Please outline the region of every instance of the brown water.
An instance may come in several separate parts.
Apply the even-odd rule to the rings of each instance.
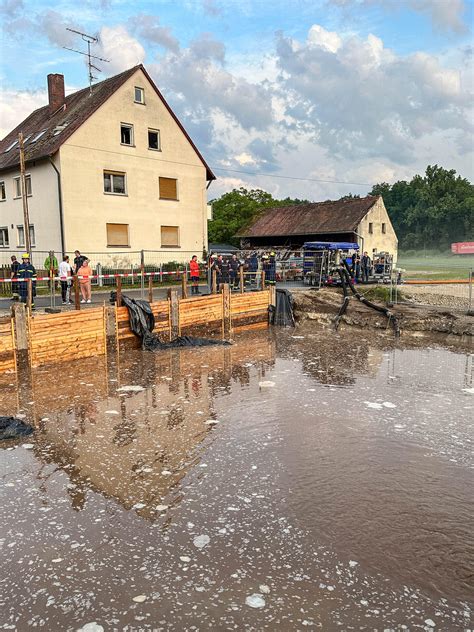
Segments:
[[[106,366],[98,359],[36,371],[33,382],[18,392],[12,376],[0,380],[0,414],[24,414],[40,428],[34,437],[4,445],[0,453],[2,484],[0,629],[89,630],[219,630],[469,630],[473,628],[474,560],[473,412],[474,408],[473,355],[466,350],[449,350],[433,343],[399,344],[354,332],[338,334],[300,330],[243,334],[232,347],[180,350],[151,354],[135,351],[122,354],[120,367]],[[131,385],[143,390],[116,390]],[[245,601],[254,594],[254,601],[255,609]]]

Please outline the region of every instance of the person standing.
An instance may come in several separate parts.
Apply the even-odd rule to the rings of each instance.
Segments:
[[[361,261],[360,256],[361,255],[357,254],[355,262],[354,278],[356,283],[359,283],[361,270]]]
[[[91,303],[91,281],[92,271],[89,265],[89,260],[85,256],[81,266],[76,273],[79,278],[80,288],[82,298],[80,303]]]
[[[19,286],[18,281],[13,279],[18,279],[18,272],[20,265],[15,255],[11,255],[11,273],[12,285],[11,283],[12,296],[11,300],[19,300]]]
[[[362,255],[361,262],[362,278],[363,282],[368,283],[371,264],[371,260],[366,251]]]
[[[275,284],[276,280],[276,256],[275,252],[272,251],[269,258],[268,263],[268,282],[272,284]]]
[[[48,281],[48,289],[51,290],[51,279],[57,275],[58,271],[58,263],[57,259],[52,251],[51,251],[46,258],[44,262],[44,268],[49,278]],[[55,283],[55,281],[52,282]]]
[[[239,281],[239,271],[240,263],[235,254],[233,254],[231,258],[229,266],[230,284],[232,286],[235,288],[238,287]]]
[[[22,262],[19,267],[18,271],[19,287],[20,298],[22,303],[27,303],[28,297],[28,284],[32,283],[32,289],[31,294],[32,298],[31,305],[31,309],[35,309],[34,298],[36,295],[36,281],[37,275],[35,267],[30,262],[30,255],[26,253],[22,255]]]
[[[77,250],[73,253],[75,254],[73,270],[73,273],[77,275],[78,273],[79,268],[83,265],[83,263],[86,258],[85,256],[81,255],[80,251],[78,250]]]
[[[192,285],[192,294],[200,294],[199,289],[199,275],[200,273],[199,266],[196,255],[193,255],[189,265],[190,273],[190,278]]]
[[[63,261],[59,265],[59,274],[61,286],[62,304],[71,304],[70,294],[72,279],[72,268],[69,262],[69,258],[67,255],[63,257]]]
[[[251,283],[255,283],[256,279],[256,275],[258,270],[258,260],[257,253],[253,252],[250,257],[249,260],[248,267],[251,274],[250,275],[250,281]]]

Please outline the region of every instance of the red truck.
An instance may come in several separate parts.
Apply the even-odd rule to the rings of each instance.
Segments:
[[[453,254],[474,254],[474,242],[458,242],[451,244],[451,250]]]

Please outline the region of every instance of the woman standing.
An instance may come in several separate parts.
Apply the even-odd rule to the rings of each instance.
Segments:
[[[63,261],[59,265],[59,273],[61,285],[62,303],[67,304],[71,303],[70,298],[71,281],[72,273],[72,268],[69,262],[69,258],[67,255],[63,257]]]
[[[89,259],[85,258],[77,272],[77,276],[79,277],[80,288],[82,297],[81,303],[91,303],[91,281],[92,271],[89,265]]]

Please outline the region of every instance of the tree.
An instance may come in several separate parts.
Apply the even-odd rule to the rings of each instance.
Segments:
[[[260,189],[248,190],[242,187],[224,194],[219,198],[212,201],[213,215],[213,220],[209,222],[208,235],[209,242],[222,243],[239,244],[238,232],[250,224],[263,209],[276,206],[288,206],[308,202],[304,200],[287,198],[281,200],[274,199],[271,194]]]
[[[468,180],[456,175],[456,170],[448,170],[435,165],[427,167],[425,176],[415,175],[410,182],[399,181],[391,185],[384,183],[374,185],[371,195],[382,195],[389,215],[399,238],[400,248],[447,248],[451,242],[474,239],[474,187]]]

